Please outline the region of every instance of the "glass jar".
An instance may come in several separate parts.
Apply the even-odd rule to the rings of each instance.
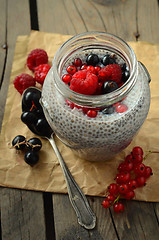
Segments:
[[[113,35],[99,32],[87,32],[73,37],[64,43],[57,52],[53,60],[53,64],[46,78],[43,86],[41,102],[48,121],[53,130],[59,139],[66,145],[72,149],[75,154],[86,160],[95,161],[108,160],[128,146],[144,122],[148,113],[150,104],[150,91],[149,87],[150,77],[147,70],[142,63],[138,62],[132,48],[125,42],[121,39]],[[90,53],[95,53],[101,56],[107,53],[112,54],[119,58],[119,62],[125,62],[129,70],[130,75],[127,81],[119,88],[114,91],[107,94],[97,95],[84,95],[73,91],[61,80],[65,69],[75,58],[80,57],[81,59]],[[97,116],[93,118],[89,117],[85,114],[84,109],[92,109],[97,111]],[[120,109],[119,105],[126,106],[125,110]],[[121,111],[113,111],[117,107]]]

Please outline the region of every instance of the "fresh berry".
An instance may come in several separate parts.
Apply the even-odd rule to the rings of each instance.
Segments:
[[[28,149],[36,152],[40,151],[41,147],[42,147],[42,143],[40,139],[38,138],[34,138],[36,137],[32,138],[27,141],[27,145]]]
[[[134,155],[142,155],[143,157],[143,149],[141,147],[137,146],[133,148],[132,153]]]
[[[87,64],[86,63],[81,66],[81,70],[86,70],[87,68]]]
[[[27,125],[31,124],[35,124],[36,123],[38,119],[34,113],[35,112],[29,112],[31,111],[27,112],[23,112],[21,115],[21,118],[22,122],[26,124]]]
[[[128,109],[128,107],[124,104],[120,104],[115,107],[115,111],[119,113],[123,113],[127,111]]]
[[[101,69],[101,67],[100,66],[96,66],[94,67],[95,71],[95,74],[99,74],[98,73]]]
[[[117,183],[120,184],[129,182],[131,177],[129,172],[125,172],[127,171],[123,172],[122,172],[116,175],[116,179],[115,177]]]
[[[133,170],[134,166],[133,162],[129,161],[125,162],[125,171],[129,172]]]
[[[88,110],[87,112],[87,116],[91,118],[95,118],[97,115],[97,111],[93,110]]]
[[[72,65],[69,65],[66,69],[68,73],[72,75],[76,73],[77,71],[77,70],[76,66]]]
[[[16,77],[13,82],[14,86],[20,94],[22,94],[24,90],[32,86],[35,86],[36,83],[34,78],[30,75],[25,73],[23,73],[17,76]]]
[[[92,72],[94,74],[96,74],[95,67],[94,67],[90,65],[86,67],[88,68],[85,70]]]
[[[36,164],[39,160],[39,156],[38,156],[37,152],[33,151],[29,151],[25,153],[24,158],[25,162],[30,165],[32,166]]]
[[[133,163],[136,164],[142,163],[143,159],[143,156],[141,155],[136,154],[134,155],[133,156]]]
[[[136,164],[134,168],[134,173],[138,176],[144,176],[146,168],[146,166],[142,163],[138,163],[140,164]]]
[[[126,171],[126,163],[125,162],[121,162],[118,167],[119,168],[117,168],[119,172],[123,172]]]
[[[146,167],[144,174],[144,177],[148,178],[152,175],[153,175],[151,167],[147,166]]]
[[[104,201],[103,199],[102,206],[107,209],[107,207],[108,209],[111,205],[110,201],[106,198]]]
[[[109,106],[111,107],[104,108],[102,111],[103,114],[110,114],[114,113],[115,109],[114,106]]]
[[[78,67],[80,67],[82,64],[82,60],[80,58],[76,58],[74,61],[74,65]]]
[[[115,59],[108,54],[107,54],[103,57],[102,61],[103,65],[106,65],[104,66],[111,64],[115,64],[116,63]]]
[[[128,191],[125,195],[124,193],[124,198],[128,200],[130,200],[134,198],[135,194],[136,193],[132,190]]]
[[[85,70],[81,70],[79,71],[73,75],[70,84],[70,89],[76,92],[87,95],[90,95],[95,93],[98,86],[98,77],[94,74]]]
[[[118,189],[120,194],[126,194],[128,191],[128,185],[126,184],[123,184],[119,185]]]
[[[112,64],[108,65],[100,70],[98,74],[99,80],[103,82],[113,80],[111,81],[115,81],[118,85],[121,81],[122,73],[121,67],[117,64]]]
[[[126,156],[125,161],[126,163],[132,161],[133,159],[133,158],[132,154],[130,154]]]
[[[134,190],[138,187],[137,182],[135,179],[131,179],[128,183],[128,187],[130,190]]]
[[[99,59],[98,55],[94,54],[89,54],[86,59],[87,64],[89,65],[96,66],[98,64],[99,60]]]
[[[23,95],[22,100],[22,110],[25,111],[37,111],[37,109],[42,109],[42,108],[39,102],[41,96],[41,92],[38,89],[31,87],[27,89],[26,89]]]
[[[51,67],[49,64],[42,64],[40,65],[36,67],[35,67],[34,71],[35,69],[35,80],[42,85],[43,85],[45,79],[47,74],[49,71]]]
[[[12,141],[12,146],[16,148],[18,150],[23,150],[25,148],[26,144],[26,138],[22,135],[17,135]]]
[[[146,183],[146,178],[143,176],[137,176],[136,179],[138,187],[141,187],[145,185]]]
[[[52,130],[50,126],[45,118],[39,118],[35,126],[36,132],[37,130],[37,135],[44,136],[50,136],[52,134]]]
[[[105,81],[102,86],[101,88],[101,92],[102,94],[106,94],[111,92],[117,89],[118,88],[118,84],[114,81],[110,81],[112,80],[108,81]]]
[[[27,65],[30,70],[34,71],[35,67],[36,67],[42,64],[47,64],[48,62],[48,56],[45,50],[41,49],[35,49],[33,50],[32,50],[28,56],[27,61]]]
[[[73,77],[69,74],[64,74],[62,77],[62,81],[66,83],[66,84],[70,83],[70,82],[72,78]]]
[[[118,185],[115,183],[113,183],[108,186],[108,190],[111,195],[117,195],[119,191],[118,189]]]
[[[130,75],[130,74],[129,70],[124,70],[126,71],[122,72],[122,78],[121,79],[124,84],[128,79]]]
[[[118,202],[114,204],[113,207],[113,208],[116,213],[120,213],[124,211],[124,207],[123,203],[119,202]]]

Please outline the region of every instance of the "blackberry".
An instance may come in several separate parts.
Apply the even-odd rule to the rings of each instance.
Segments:
[[[36,152],[40,151],[41,147],[42,147],[42,143],[40,139],[38,138],[34,138],[36,137],[32,138],[27,141],[27,145],[28,149]]]
[[[116,62],[115,58],[112,57],[108,54],[107,54],[103,57],[102,61],[103,65],[106,65],[104,66],[111,64],[116,64]]]
[[[25,162],[30,165],[32,166],[36,164],[39,160],[39,154],[38,156],[37,152],[33,151],[29,151],[25,153],[24,158]]]
[[[115,109],[113,106],[109,106],[111,107],[107,107],[104,109],[102,111],[103,114],[110,114],[114,113]]]
[[[26,138],[22,135],[17,135],[12,141],[12,146],[16,148],[18,150],[23,150],[25,148],[26,144]]]

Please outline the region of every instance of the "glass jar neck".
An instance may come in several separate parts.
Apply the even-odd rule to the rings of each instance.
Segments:
[[[93,107],[97,107],[108,106],[121,100],[131,91],[136,82],[138,71],[138,63],[135,54],[130,46],[125,42],[121,39],[113,35],[105,33],[99,32],[86,32],[88,33],[83,33],[71,38],[62,45],[57,52],[53,60],[52,73],[56,88],[65,98],[79,105]],[[93,51],[93,49],[102,49],[110,52],[117,55],[122,58],[127,65],[130,71],[130,75],[127,81],[119,88],[111,93],[99,95],[85,95],[77,93],[71,90],[61,79],[61,75],[65,64],[68,59],[72,58],[72,54],[77,54],[82,51],[89,50]]]

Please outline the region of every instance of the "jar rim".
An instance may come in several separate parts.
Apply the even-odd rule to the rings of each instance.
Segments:
[[[133,87],[135,85],[138,68],[138,63],[135,54],[133,50],[128,43],[119,37],[112,34],[107,33],[103,32],[96,32],[92,31],[94,32],[89,32],[81,33],[70,38],[62,44],[56,53],[53,60],[53,65],[51,69],[52,75],[53,78],[58,91],[67,99],[77,104],[91,107],[108,106],[123,99]],[[127,81],[120,87],[114,91],[107,94],[97,95],[86,95],[75,92],[70,89],[61,79],[58,69],[60,65],[61,61],[64,61],[64,53],[67,60],[68,55],[71,54],[68,50],[65,54],[65,50],[72,48],[72,52],[75,51],[76,44],[80,45],[80,40],[83,44],[86,40],[90,41],[91,46],[95,46],[94,43],[100,40],[104,44],[107,40],[107,44],[116,44],[114,47],[118,45],[122,48],[127,52],[124,57],[125,57],[130,65],[131,70],[130,75]],[[123,53],[124,55],[124,51],[122,49]],[[106,44],[105,47],[108,47]],[[113,47],[111,45],[109,47]]]

